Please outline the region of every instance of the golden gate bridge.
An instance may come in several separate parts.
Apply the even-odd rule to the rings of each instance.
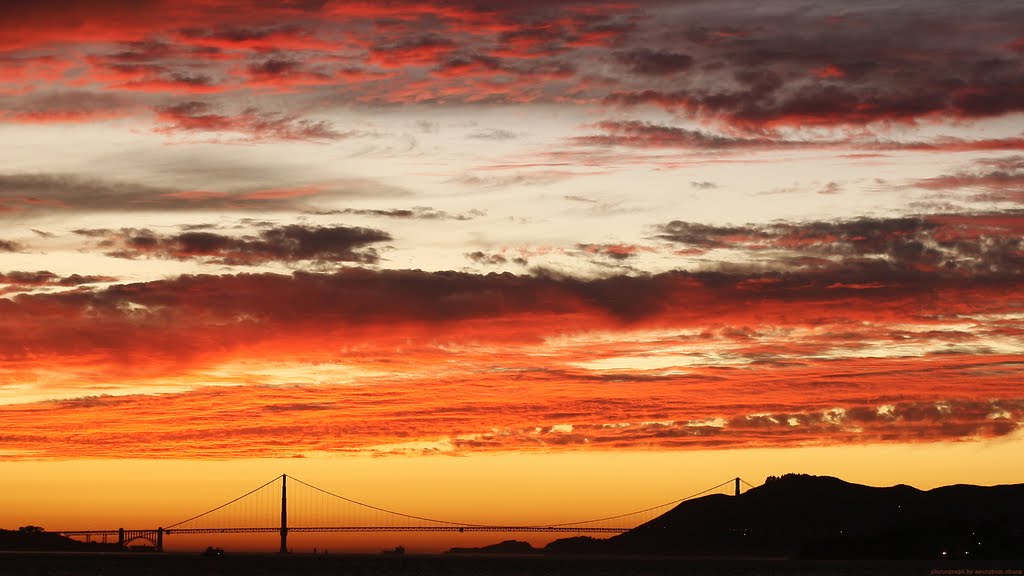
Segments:
[[[749,482],[737,477],[691,495],[650,507],[616,515],[570,522],[529,525],[499,525],[459,522],[408,514],[357,501],[312,485],[297,478],[283,474],[230,501],[178,522],[154,529],[65,530],[55,532],[64,536],[91,540],[98,538],[105,542],[114,536],[120,548],[127,549],[135,542],[144,542],[157,551],[163,551],[165,538],[172,535],[205,534],[278,533],[280,537],[280,553],[287,553],[289,533],[364,532],[492,532],[597,534],[626,532],[660,515],[682,502],[725,489],[731,485],[735,495],[740,495],[742,486],[753,487]]]

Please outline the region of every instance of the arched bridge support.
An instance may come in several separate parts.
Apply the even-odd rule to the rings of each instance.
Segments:
[[[130,545],[132,541],[141,540],[147,542],[152,545],[154,550],[158,552],[163,552],[163,543],[164,529],[161,527],[154,530],[126,530],[123,528],[118,528],[118,545],[120,549],[126,550],[130,549]]]

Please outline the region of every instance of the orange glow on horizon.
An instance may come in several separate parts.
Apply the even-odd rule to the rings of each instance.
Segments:
[[[8,499],[1,525],[8,529],[30,524],[50,529],[152,528],[176,522],[231,500],[286,471],[291,476],[336,493],[377,506],[426,517],[486,524],[533,524],[566,522],[618,514],[667,502],[704,490],[738,475],[757,486],[766,476],[792,472],[837,476],[848,481],[882,487],[902,482],[923,489],[958,483],[981,484],[1019,483],[1014,457],[1024,442],[1018,435],[985,445],[974,442],[929,444],[921,446],[890,445],[677,452],[621,452],[611,456],[598,453],[540,454],[507,453],[466,457],[341,457],[315,460],[139,461],[115,460],[7,463],[0,491],[18,497]],[[387,533],[372,535],[290,535],[295,551],[312,552],[312,548],[372,552],[402,544],[412,551],[440,551],[451,547],[489,544],[518,536],[498,533]],[[198,550],[219,543],[231,549],[276,550],[277,534],[245,537],[214,535],[188,537],[172,535],[166,540],[169,550]],[[562,536],[533,533],[528,540],[539,546]]]

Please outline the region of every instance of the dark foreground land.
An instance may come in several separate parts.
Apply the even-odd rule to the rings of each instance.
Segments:
[[[903,485],[881,488],[848,483],[833,477],[787,474],[737,496],[716,494],[685,501],[663,515],[607,540],[580,536],[555,540],[539,550],[524,542],[508,541],[476,549],[454,548],[451,552],[466,553],[643,556],[798,559],[805,561],[898,561],[943,562],[957,560],[1009,561],[1016,566],[1024,565],[1024,484],[985,487],[958,485],[924,491]]]
[[[0,574],[36,576],[192,576],[215,575],[221,576],[248,575],[256,576],[413,575],[419,576],[438,575],[566,575],[658,575],[701,576],[722,574],[736,576],[769,574],[781,576],[858,575],[910,575],[933,576],[949,574],[1010,576],[1024,574],[1024,561],[1015,565],[999,562],[842,561],[768,559],[564,556],[419,555],[333,555],[329,556],[256,554],[228,555],[221,557],[206,557],[196,554],[97,553],[78,552],[0,552]]]

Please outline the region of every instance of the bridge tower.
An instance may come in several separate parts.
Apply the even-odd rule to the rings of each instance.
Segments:
[[[288,552],[287,543],[287,535],[288,531],[287,522],[287,475],[283,474],[281,477],[282,483],[281,508],[280,535],[280,550],[279,552],[283,554]]]
[[[741,480],[739,477],[736,477],[734,481],[735,483],[735,496],[739,496],[741,493],[741,488],[740,484]]]

